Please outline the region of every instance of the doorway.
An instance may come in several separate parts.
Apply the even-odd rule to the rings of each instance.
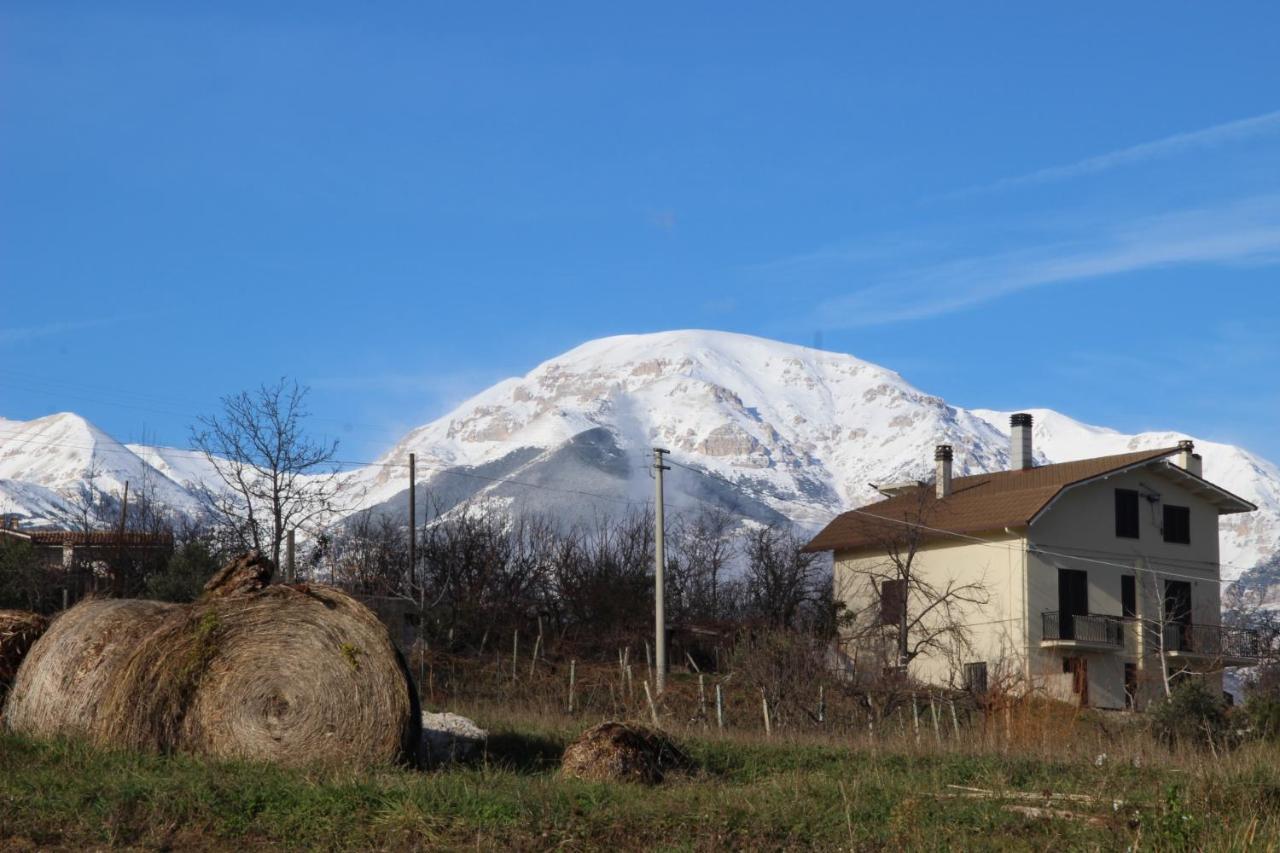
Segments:
[[[1075,616],[1084,616],[1088,614],[1088,595],[1087,572],[1082,570],[1066,569],[1058,569],[1058,592],[1061,639],[1067,640],[1076,639]]]

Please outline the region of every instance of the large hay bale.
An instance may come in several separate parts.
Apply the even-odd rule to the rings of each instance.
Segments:
[[[17,610],[0,610],[0,701],[2,703],[4,694],[15,677],[20,664],[33,644],[47,628],[48,619],[42,615],[27,611]]]
[[[87,599],[55,617],[43,635],[28,652],[19,669],[6,705],[4,723],[11,731],[38,736],[90,736],[94,731],[106,688],[119,680],[124,663],[141,640],[178,606],[148,601],[109,599]]]
[[[608,720],[587,730],[566,748],[562,760],[562,773],[566,776],[593,781],[639,782],[646,784],[660,784],[669,772],[690,769],[690,758],[661,731],[639,725]]]
[[[105,694],[94,737],[101,742],[164,751],[182,751],[228,759],[260,760],[292,765],[335,762],[364,765],[415,759],[420,731],[416,694],[404,663],[384,627],[369,609],[344,593],[324,586],[276,586],[224,595],[211,593],[192,605],[170,612],[136,647]]]

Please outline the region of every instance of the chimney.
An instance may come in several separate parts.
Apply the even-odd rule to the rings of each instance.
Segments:
[[[1202,477],[1203,465],[1201,454],[1194,453],[1194,443],[1190,440],[1183,440],[1178,443],[1178,452],[1176,458],[1176,464],[1188,472],[1198,477]]]
[[[1032,437],[1032,415],[1028,413],[1015,413],[1010,417],[1011,429],[1011,470],[1020,470],[1034,467]]]
[[[936,475],[935,483],[937,498],[942,499],[947,497],[951,494],[952,476],[952,463],[953,453],[952,446],[948,444],[940,444],[935,447]]]

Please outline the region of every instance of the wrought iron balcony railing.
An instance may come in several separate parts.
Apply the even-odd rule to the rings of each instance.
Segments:
[[[1174,652],[1211,657],[1236,658],[1259,658],[1261,649],[1259,636],[1256,631],[1212,625],[1169,623],[1163,627],[1164,652]]]
[[[1118,617],[1094,614],[1064,614],[1057,611],[1047,611],[1042,613],[1042,638],[1046,641],[1071,641],[1097,645],[1121,647],[1124,643],[1123,620]]]

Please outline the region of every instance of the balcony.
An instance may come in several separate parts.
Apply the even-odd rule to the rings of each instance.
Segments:
[[[1256,631],[1211,625],[1173,623],[1164,625],[1163,638],[1163,650],[1169,657],[1214,662],[1224,666],[1248,665],[1257,662],[1261,652],[1260,640]]]
[[[1124,623],[1120,617],[1094,614],[1074,615],[1055,611],[1042,612],[1042,632],[1041,647],[1054,648],[1112,651],[1121,649],[1124,644]]]

